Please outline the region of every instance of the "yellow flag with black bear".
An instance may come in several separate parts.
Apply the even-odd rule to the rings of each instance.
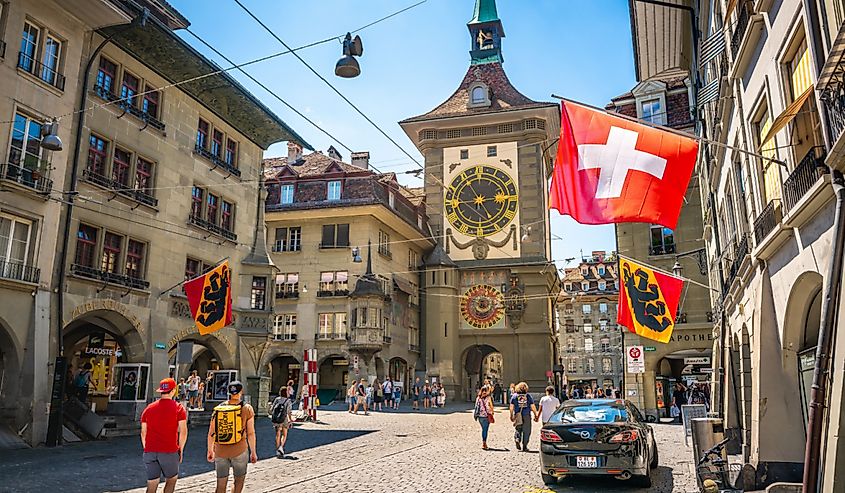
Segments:
[[[620,284],[617,315],[617,322],[640,336],[664,343],[669,342],[674,328],[677,311],[683,287],[683,279],[647,267],[627,258],[619,256],[619,270]]]

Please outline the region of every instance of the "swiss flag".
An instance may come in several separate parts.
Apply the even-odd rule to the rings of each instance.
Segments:
[[[611,114],[566,101],[561,104],[561,131],[557,157],[552,176],[550,194],[550,206],[584,224],[603,224],[625,222],[644,222],[658,224],[675,229],[686,190],[696,163],[698,144],[696,140],[634,122]]]

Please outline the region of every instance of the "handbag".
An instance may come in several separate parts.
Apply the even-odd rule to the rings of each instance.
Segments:
[[[514,427],[521,427],[523,424],[523,418],[522,413],[521,411],[516,414],[515,415],[513,423]]]
[[[494,415],[494,410],[491,401],[490,406],[487,415],[489,423],[491,423],[491,424],[495,422]]]

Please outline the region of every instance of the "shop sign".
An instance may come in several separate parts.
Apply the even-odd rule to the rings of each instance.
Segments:
[[[702,368],[698,371],[701,373],[712,373],[713,371],[713,369],[708,367],[704,368]]]
[[[643,346],[629,346],[626,352],[627,367],[628,373],[632,374],[645,373],[645,366]]]
[[[710,365],[710,357],[688,357],[684,359],[684,365]]]
[[[295,364],[289,364],[288,367],[289,370],[297,370],[301,369],[301,364],[297,363]]]
[[[160,342],[156,342],[154,345],[154,348],[157,349],[162,350],[166,349],[166,345],[165,344]]]
[[[652,352],[656,351],[656,347],[652,346],[645,346],[644,348],[645,352]]]
[[[346,359],[336,359],[334,360],[333,361],[333,366],[348,366],[349,364],[348,360]]]
[[[113,356],[120,357],[123,353],[118,349],[109,348],[101,347],[86,347],[84,351],[85,355],[102,356]]]

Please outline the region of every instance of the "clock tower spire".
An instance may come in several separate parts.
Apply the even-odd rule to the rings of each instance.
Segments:
[[[474,65],[492,63],[503,63],[503,58],[501,48],[501,40],[505,35],[501,21],[498,17],[495,0],[476,0],[473,18],[467,24],[471,37],[471,63]]]

